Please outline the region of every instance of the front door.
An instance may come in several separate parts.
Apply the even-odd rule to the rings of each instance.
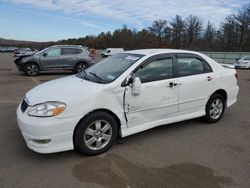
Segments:
[[[141,93],[136,96],[132,95],[132,88],[129,86],[126,87],[125,102],[125,110],[128,122],[129,127],[141,125],[145,123],[150,123],[169,118],[173,116],[177,113],[178,99],[178,87],[173,87],[172,83],[174,83],[173,72],[173,57],[169,55],[163,55],[159,56],[156,56],[149,61],[142,65],[139,69],[134,72],[135,77],[139,77],[142,83],[141,86]]]
[[[44,68],[58,68],[62,67],[61,56],[61,49],[59,48],[52,48],[54,49],[50,49],[44,54],[40,57],[40,62]]]

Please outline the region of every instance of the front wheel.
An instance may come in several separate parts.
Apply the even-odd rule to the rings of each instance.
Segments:
[[[74,135],[74,144],[76,149],[82,153],[88,155],[95,155],[100,154],[110,149],[114,143],[116,139],[118,134],[118,130],[116,120],[109,114],[105,112],[94,112],[79,122],[79,124],[76,129]]]
[[[224,113],[226,105],[225,100],[223,96],[219,94],[213,94],[208,101],[206,105],[206,114],[205,118],[207,122],[212,123],[218,122],[222,117]]]
[[[24,71],[26,75],[31,76],[35,76],[39,74],[39,68],[37,64],[35,63],[30,63],[25,66],[25,71]]]

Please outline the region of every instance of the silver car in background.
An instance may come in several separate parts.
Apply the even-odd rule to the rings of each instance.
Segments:
[[[250,56],[247,56],[243,57],[239,59],[238,58],[234,64],[235,68],[239,68],[250,69]]]
[[[14,60],[15,63],[19,71],[24,73],[29,76],[34,76],[38,75],[41,71],[62,70],[71,70],[75,72],[80,72],[84,69],[92,65],[94,62],[93,58],[89,56],[89,52],[87,49],[87,47],[83,47],[78,45],[55,45],[40,51],[32,55],[28,56],[20,56]]]

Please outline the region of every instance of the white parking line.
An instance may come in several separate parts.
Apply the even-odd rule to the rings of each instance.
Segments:
[[[39,85],[39,83],[34,77],[30,77],[33,82],[37,85]]]

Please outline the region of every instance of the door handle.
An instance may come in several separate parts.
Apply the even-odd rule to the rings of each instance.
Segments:
[[[207,76],[206,80],[209,81],[211,81],[213,78],[211,76]]]
[[[174,82],[169,82],[169,85],[166,87],[172,88],[177,86],[179,84]]]

